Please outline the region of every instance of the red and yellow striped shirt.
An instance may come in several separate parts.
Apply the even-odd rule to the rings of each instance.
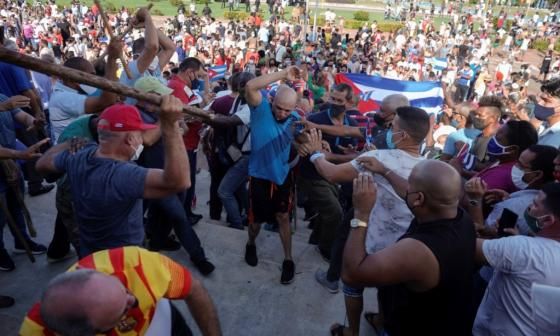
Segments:
[[[79,268],[93,269],[103,273],[117,277],[121,282],[138,300],[138,306],[130,310],[127,317],[136,320],[136,324],[133,330],[123,333],[114,329],[106,335],[124,335],[128,336],[137,335],[143,335],[146,331],[154,314],[157,301],[162,298],[175,299],[186,298],[191,291],[191,274],[187,269],[165,256],[134,246],[130,246],[107,250],[99,251],[80,260],[70,268],[69,272]],[[20,330],[21,336],[56,335],[51,331],[46,329],[40,315],[40,303],[36,303],[27,315]]]

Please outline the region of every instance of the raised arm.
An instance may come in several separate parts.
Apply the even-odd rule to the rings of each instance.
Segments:
[[[85,102],[84,112],[87,114],[99,113],[109,106],[113,105],[116,101],[119,95],[108,91],[103,91],[101,95],[97,97],[88,97]],[[118,81],[116,74],[117,70],[116,60],[122,52],[122,42],[115,39],[113,39],[108,46],[108,52],[107,61],[105,67],[105,78],[109,81]]]
[[[168,63],[171,58],[175,52],[175,45],[173,41],[161,31],[162,30],[157,29],[157,33],[159,45],[161,49],[157,55],[158,56],[160,69],[163,69]]]
[[[133,19],[133,25],[136,27],[145,27],[145,41],[144,48],[137,60],[137,67],[140,74],[144,73],[146,71],[153,60],[158,53],[159,45],[158,31],[147,8],[144,7],[139,9]]]
[[[299,78],[300,74],[300,70],[297,66],[292,66],[282,71],[271,73],[261,76],[255,78],[246,83],[245,90],[245,98],[249,106],[255,107],[260,105],[262,101],[262,96],[260,90],[265,89],[269,85],[278,81],[283,80],[293,80]]]
[[[162,99],[160,119],[161,131],[164,143],[164,169],[149,169],[146,178],[144,194],[144,198],[161,198],[184,190],[190,187],[190,173],[187,154],[179,127],[178,123],[183,117],[182,111],[183,107],[182,103],[178,98],[171,96],[164,96]]]
[[[323,133],[328,134],[333,136],[346,137],[351,137],[355,138],[364,139],[364,132],[362,132],[362,128],[353,126],[343,125],[330,125],[316,124],[309,121],[301,121],[307,124],[306,127],[310,129],[313,128],[320,130]]]

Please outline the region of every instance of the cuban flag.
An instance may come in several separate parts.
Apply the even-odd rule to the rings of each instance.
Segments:
[[[428,58],[425,60],[425,64],[431,64],[434,70],[441,72],[442,71],[447,68],[447,58],[441,58],[431,57],[433,58]]]
[[[210,82],[212,82],[225,78],[225,74],[227,70],[227,65],[219,65],[221,66],[216,66],[208,68],[208,74]]]
[[[365,113],[379,110],[379,105],[384,98],[392,94],[402,94],[408,98],[412,106],[424,109],[429,114],[436,114],[441,111],[444,100],[444,94],[441,86],[441,82],[424,82],[404,81],[362,74],[342,73],[336,75],[335,79],[336,83],[346,83],[353,87],[354,93],[360,95],[360,101],[357,107],[361,113]]]

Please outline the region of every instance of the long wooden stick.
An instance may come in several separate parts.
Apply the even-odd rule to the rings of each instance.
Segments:
[[[55,64],[52,64],[30,56],[13,51],[0,46],[0,60],[9,63],[37,72],[57,77],[63,80],[67,80],[82,84],[86,84],[97,88],[124,96],[129,97],[155,105],[159,107],[161,104],[162,97],[156,94],[144,93],[115,81],[110,81],[105,78],[74,69]],[[183,108],[183,113],[204,121],[210,118],[208,112],[200,108],[184,105]]]
[[[107,17],[99,0],[94,0],[94,2],[97,6],[99,11],[99,13],[102,19],[104,27],[111,40],[115,39],[114,38],[114,35],[112,29],[110,25]],[[119,59],[120,59],[124,70],[128,78],[132,80],[133,76],[129,68],[126,60],[121,52],[120,56],[119,54]]]

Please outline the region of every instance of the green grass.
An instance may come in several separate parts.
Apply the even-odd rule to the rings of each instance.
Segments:
[[[147,0],[128,0],[124,1],[110,0],[101,0],[102,5],[105,5],[110,2],[118,8],[123,5],[128,8],[136,8],[144,6],[150,3],[153,3],[153,9],[158,10],[166,16],[174,16],[177,12],[177,7],[173,6],[168,0],[164,0],[148,2]],[[225,8],[221,8],[221,2],[209,2],[213,17],[223,18],[224,14],[229,9]],[[370,14],[369,22],[375,20],[379,22],[384,21],[383,13],[378,11],[369,10]],[[353,19],[354,10],[340,10],[336,9],[335,12],[346,19]],[[269,17],[268,6],[261,1],[260,11],[266,20]],[[57,3],[64,6],[69,6],[72,0],[58,0]],[[291,16],[292,7],[289,7],[285,12],[285,18],[290,20]],[[444,18],[436,17],[435,20],[436,27],[439,27],[442,21],[448,20]],[[196,9],[199,14],[201,14],[204,4],[196,4]],[[317,15],[318,18],[327,10],[325,9],[319,9]],[[313,22],[314,12],[313,7],[311,7],[311,23]],[[184,1],[186,9],[189,10],[190,1]],[[370,0],[359,0],[364,4],[371,4]],[[241,4],[239,8],[240,11],[245,11],[245,5]],[[84,0],[90,7],[93,1],[91,0]],[[310,7],[314,4],[313,0],[310,1]]]

